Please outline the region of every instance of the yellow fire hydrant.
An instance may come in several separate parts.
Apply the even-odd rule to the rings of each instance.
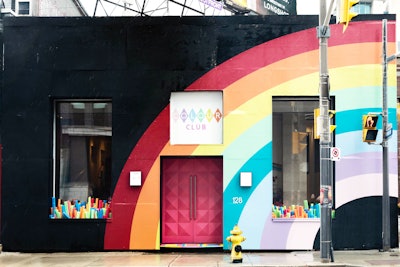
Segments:
[[[232,243],[231,254],[231,258],[233,263],[242,263],[243,260],[242,255],[242,251],[241,242],[245,241],[246,239],[243,235],[242,237],[242,232],[239,227],[236,224],[233,229],[230,232],[231,236],[227,237],[226,239],[227,241]]]

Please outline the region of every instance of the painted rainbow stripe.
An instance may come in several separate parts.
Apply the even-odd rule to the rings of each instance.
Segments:
[[[224,144],[213,146],[192,145],[188,146],[169,146],[169,106],[165,108],[147,130],[133,150],[122,171],[113,195],[113,221],[107,224],[104,245],[105,249],[160,249],[160,155],[224,155],[224,199],[228,199],[235,194],[235,186],[231,181],[241,171],[248,169],[254,170],[253,190],[242,196],[245,201],[243,210],[239,211],[224,203],[224,221],[239,222],[242,229],[252,241],[245,244],[253,248],[273,248],[268,241],[275,232],[282,236],[275,246],[289,249],[298,245],[291,235],[296,232],[306,232],[304,244],[307,248],[311,247],[320,223],[307,223],[307,229],[299,229],[297,224],[274,224],[271,219],[271,211],[266,208],[264,214],[257,213],[257,217],[260,222],[256,225],[248,219],[259,209],[260,202],[271,202],[272,197],[262,189],[272,187],[272,131],[272,96],[318,95],[318,41],[314,28],[281,37],[248,50],[225,62],[198,79],[186,90],[224,90],[224,130]],[[376,21],[353,23],[343,35],[341,25],[332,25],[329,43],[329,64],[331,80],[331,89],[336,98],[337,108],[337,141],[341,144],[340,135],[353,134],[357,129],[342,125],[353,111],[353,119],[363,111],[378,106],[379,96],[376,89],[381,86],[381,45],[380,38],[381,22]],[[134,189],[128,187],[129,171],[133,169],[142,171],[143,187]],[[395,52],[394,22],[388,22],[389,55]],[[362,97],[364,91],[375,97],[361,103],[348,98],[348,92],[352,92],[355,97]],[[363,148],[356,147],[343,153],[352,156]],[[388,79],[390,93],[396,86],[396,79]],[[389,72],[390,77],[395,77],[395,66],[390,63]],[[227,232],[231,225],[225,225],[223,231]],[[243,114],[251,114],[243,120]],[[389,106],[394,107],[392,101]],[[259,167],[261,161],[263,168]]]

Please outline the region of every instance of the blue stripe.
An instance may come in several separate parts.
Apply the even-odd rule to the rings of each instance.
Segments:
[[[272,169],[272,144],[270,141],[269,143],[256,152],[252,157],[248,159],[245,163],[235,174],[226,188],[224,192],[224,236],[228,236],[230,231],[234,225],[238,223],[241,214],[245,206],[251,195],[257,187]],[[252,172],[252,187],[240,187],[239,181],[240,177],[240,172]],[[228,248],[229,245],[225,239],[223,247]],[[240,203],[233,203],[235,199]]]

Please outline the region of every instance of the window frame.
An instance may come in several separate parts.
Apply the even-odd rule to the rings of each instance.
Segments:
[[[275,111],[274,110],[274,101],[286,101],[290,104],[290,101],[319,101],[319,97],[317,96],[273,96],[272,99],[272,115],[274,116]],[[320,151],[316,151],[318,152],[314,152],[314,162],[320,164]],[[334,111],[335,103],[335,98],[331,96],[330,105],[330,109]],[[331,142],[333,148],[334,147],[335,141],[335,134],[332,134],[332,138]],[[273,149],[272,154],[273,152],[272,169],[274,169],[275,164],[274,159],[274,150]],[[332,179],[335,181],[334,174],[334,163],[332,163],[333,175]],[[331,120],[331,125],[335,124],[334,120],[335,120],[334,116]],[[284,206],[285,201],[283,195],[282,196],[282,206]],[[275,205],[274,198],[274,193],[272,196],[272,201],[273,205]],[[332,204],[334,207],[335,199],[334,201],[335,197],[334,195],[333,198]],[[292,204],[300,205],[303,203],[289,203]],[[272,189],[274,192],[275,188],[273,183]],[[285,218],[278,218],[278,220],[287,219]],[[307,199],[311,196],[307,196],[307,192],[306,190],[306,195]],[[310,114],[311,115],[307,114],[307,118],[308,116],[312,116],[310,110]],[[274,122],[272,122],[272,127],[274,127]],[[274,142],[274,137],[273,140],[273,146],[275,145]],[[307,166],[307,172],[308,174],[308,170],[309,166]],[[314,124],[314,131],[316,131],[315,126]],[[316,201],[315,201],[314,203],[320,203]],[[277,111],[278,114],[281,111]],[[309,111],[305,111],[306,114]],[[282,150],[281,153],[285,153]],[[333,182],[333,187],[335,187],[334,184]],[[319,196],[315,196],[316,198]],[[316,108],[319,108],[319,104],[318,107]],[[313,135],[312,138],[314,138]],[[320,173],[320,168],[319,171]],[[320,180],[320,175],[319,178]]]
[[[31,16],[32,14],[32,2],[29,0],[18,0],[16,4],[16,12],[18,16]],[[20,7],[21,3],[28,4],[28,13],[22,13],[19,11],[23,10],[21,11],[26,11],[26,9],[21,9]]]
[[[53,123],[52,128],[52,164],[52,184],[51,197],[60,198],[60,162],[59,164],[60,157],[60,152],[59,154],[60,146],[60,142],[57,132],[58,128],[58,120],[59,120],[57,111],[58,111],[57,105],[61,103],[88,102],[87,103],[103,102],[107,102],[111,104],[113,103],[111,98],[61,98],[57,99],[53,99],[52,103],[53,107],[52,117]],[[112,137],[112,122],[111,120],[111,139]],[[112,116],[112,109],[111,111],[111,118]]]

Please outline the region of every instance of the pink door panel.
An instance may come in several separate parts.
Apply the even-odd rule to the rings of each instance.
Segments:
[[[212,157],[198,157],[196,158],[165,158],[162,162],[163,165],[162,170],[163,179],[162,186],[162,243],[222,243],[222,158]]]
[[[162,231],[163,235],[162,239],[164,243],[185,243],[192,242],[193,238],[193,223],[190,219],[190,203],[189,199],[190,195],[190,188],[189,173],[183,169],[187,166],[180,166],[182,165],[179,159],[174,158],[163,159],[163,174],[162,193]]]

